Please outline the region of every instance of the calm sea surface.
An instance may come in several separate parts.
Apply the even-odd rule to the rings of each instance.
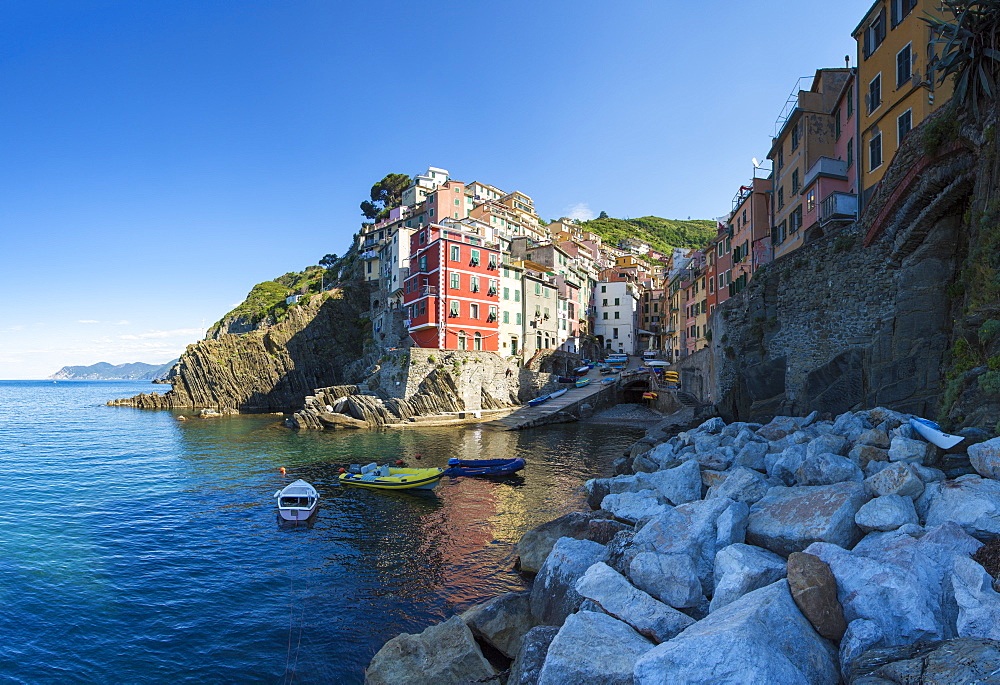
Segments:
[[[206,682],[362,682],[364,667],[384,641],[401,632],[414,632],[492,595],[526,587],[512,567],[512,547],[524,530],[582,505],[580,486],[587,478],[608,473],[612,461],[638,436],[634,430],[573,424],[521,432],[431,428],[393,432],[295,432],[281,427],[277,417],[238,417],[180,422],[171,413],[104,407],[104,401],[150,390],[148,383],[108,382],[0,381],[0,683],[139,683],[196,679]],[[522,478],[501,482],[463,478],[443,481],[434,493],[370,492],[336,485],[337,469],[345,464],[406,458],[413,466],[418,453],[424,466],[444,466],[449,456],[476,458],[523,456],[529,462]],[[312,528],[278,526],[272,493],[295,478],[304,478],[319,488],[323,501]]]

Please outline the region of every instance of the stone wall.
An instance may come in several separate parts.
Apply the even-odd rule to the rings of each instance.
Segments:
[[[932,161],[924,160],[919,174],[909,174],[921,157],[920,135],[910,135],[887,175],[887,184],[906,184],[905,193],[882,186],[859,222],[812,242],[760,269],[743,292],[718,307],[708,321],[712,334],[709,391],[725,419],[764,420],[779,414],[806,414],[813,410],[838,414],[851,409],[880,406],[925,416],[934,416],[940,400],[943,371],[953,316],[952,302],[944,291],[960,264],[961,218],[971,186],[968,173],[973,161],[968,151],[954,145]]]

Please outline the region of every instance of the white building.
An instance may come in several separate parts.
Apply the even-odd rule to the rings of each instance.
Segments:
[[[412,207],[424,201],[428,194],[435,189],[446,182],[449,178],[449,174],[447,170],[428,166],[428,170],[422,174],[415,176],[410,186],[404,190],[401,196],[401,203],[405,206]]]
[[[631,354],[637,354],[637,330],[640,294],[638,288],[634,283],[624,282],[598,282],[595,291],[595,326],[594,335],[598,337],[606,349]]]
[[[506,264],[501,267],[500,274],[500,292],[499,355],[504,356],[519,356],[523,350],[524,344],[524,301],[522,279],[522,268]]]

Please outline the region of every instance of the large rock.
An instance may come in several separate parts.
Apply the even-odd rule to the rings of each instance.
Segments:
[[[433,685],[462,684],[493,676],[496,672],[484,657],[471,631],[459,616],[453,616],[445,622],[431,626],[417,635],[402,634],[388,641],[373,658],[365,674],[366,685]]]
[[[792,596],[796,604],[820,635],[836,642],[842,638],[847,627],[842,606],[837,598],[837,582],[829,566],[815,555],[799,552],[795,552],[789,555],[787,565],[787,579]]]
[[[645,489],[637,492],[612,493],[606,496],[602,503],[603,509],[618,518],[626,521],[635,522],[650,518],[661,514],[669,508],[665,498],[656,490]]]
[[[540,672],[538,685],[579,685],[585,683],[596,683],[611,685],[632,685],[636,661],[654,645],[627,624],[603,613],[582,611],[568,617],[549,646],[546,658]]]
[[[785,581],[781,580],[769,586],[753,591],[698,622],[673,639],[649,651],[635,665],[635,685],[712,683],[803,683],[835,685],[839,680],[835,650],[831,643],[819,636],[794,603]]]
[[[825,434],[818,437],[806,444],[806,458],[813,457],[823,454],[830,454],[843,456],[847,450],[847,441],[843,436],[831,434]]]
[[[695,563],[686,553],[663,554],[652,552],[641,552],[632,558],[627,575],[636,586],[669,606],[680,609],[698,606],[704,601],[703,589],[700,581]]]
[[[994,479],[1000,479],[1000,437],[969,446],[967,451],[971,464],[978,474],[984,477]]]
[[[607,565],[599,562],[590,567],[576,583],[576,590],[580,595],[597,603],[604,612],[630,625],[642,635],[659,643],[668,640],[694,622],[690,617],[663,603],[630,584],[626,578]]]
[[[865,480],[868,490],[875,496],[881,496],[893,494],[912,498],[919,497],[924,489],[924,483],[911,465],[906,463],[897,463],[887,466]]]
[[[815,541],[829,542],[849,548],[861,538],[861,531],[857,528],[854,518],[858,510],[869,498],[862,483],[845,482],[830,485],[810,487],[776,487],[771,489],[765,497],[750,508],[746,539],[748,543],[765,548],[782,555],[802,550]]]
[[[751,505],[765,496],[769,487],[763,477],[756,471],[743,467],[733,467],[728,473],[725,479],[709,488],[705,498],[726,498]]]
[[[980,564],[967,557],[956,557],[954,564],[953,573],[951,578],[958,610],[956,625],[957,632],[960,637],[982,637],[1000,641],[1000,594],[993,589],[993,579]]]
[[[560,629],[555,626],[538,626],[529,630],[522,640],[521,647],[510,668],[507,685],[536,685],[549,648],[550,644]]]
[[[705,595],[710,594],[712,586],[714,561],[718,550],[733,543],[744,541],[748,509],[746,504],[722,498],[691,502],[672,509],[650,521],[637,532],[632,541],[632,548],[635,553],[647,551],[665,554],[677,553],[686,554],[694,561]]]
[[[535,620],[542,624],[553,625],[560,625],[567,616],[577,610],[583,598],[576,592],[575,586],[577,581],[591,565],[602,560],[606,552],[606,547],[593,541],[568,538],[559,538],[535,579],[529,599],[531,612]]]
[[[918,539],[899,531],[880,533],[868,544],[852,552],[833,544],[816,542],[805,551],[818,557],[829,565],[837,581],[838,597],[851,622],[841,644],[842,667],[847,673],[853,659],[861,652],[874,646],[887,646],[954,637],[955,609],[950,580],[955,559],[972,554],[981,544],[963,532],[957,525],[949,523],[928,531]],[[871,623],[858,623],[863,618]]]
[[[988,479],[973,475],[967,475],[939,484],[935,484],[936,494],[929,503],[926,515],[926,526],[935,526],[948,521],[952,521],[960,525],[967,533],[981,539],[986,540],[1000,536],[1000,481]]]
[[[646,481],[668,500],[670,504],[675,506],[701,499],[701,484],[700,467],[697,460],[691,459],[674,468],[659,471],[645,475]]]
[[[1000,670],[1000,642],[979,638],[959,638],[945,641],[935,641],[872,649],[860,655],[849,674],[848,683],[852,685],[970,685],[996,683],[996,675]]]
[[[765,456],[768,451],[768,444],[764,442],[747,439],[743,444],[738,446],[734,442],[734,448],[739,450],[733,460],[733,466],[741,466],[758,471],[765,471]],[[748,431],[745,431],[752,436],[753,434]]]
[[[901,461],[917,464],[926,464],[933,462],[934,446],[929,443],[919,440],[912,439],[900,436],[897,436],[892,438],[888,454],[890,461],[896,462]]]
[[[766,472],[770,477],[778,479],[787,485],[793,485],[796,481],[796,473],[799,467],[805,459],[806,447],[800,443],[785,447],[780,453],[766,456],[765,460]]]
[[[610,493],[610,484],[613,479],[607,478],[601,478],[599,479],[590,479],[585,482],[584,487],[587,494],[587,502],[592,510],[599,510],[604,497]]]
[[[858,464],[860,468],[864,470],[868,468],[869,464],[873,462],[879,463],[884,462],[888,462],[888,450],[874,446],[861,444],[855,444],[848,453],[848,458]]]
[[[878,429],[871,429],[861,434],[857,439],[856,444],[870,446],[887,450],[890,446],[890,439],[888,435],[884,430]]]
[[[520,561],[520,570],[527,573],[538,573],[557,539],[564,537],[582,538],[587,535],[590,520],[610,517],[609,513],[602,511],[593,512],[572,512],[553,520],[540,525],[524,533],[514,550]]]
[[[863,532],[894,530],[906,524],[918,524],[918,518],[912,498],[891,494],[874,498],[861,507],[855,517],[855,522]]]
[[[716,556],[714,571],[714,592],[710,605],[710,611],[714,612],[729,604],[750,592],[773,583],[786,576],[786,563],[783,558],[767,550],[742,543],[736,543],[720,550]]]
[[[757,435],[769,441],[773,441],[778,440],[798,431],[803,423],[803,419],[799,417],[777,416],[768,423],[756,431]]]
[[[799,465],[795,472],[795,477],[797,485],[825,485],[847,481],[864,481],[864,475],[860,467],[849,458],[830,453],[821,453],[814,455],[808,455]]]
[[[518,652],[524,635],[537,624],[530,611],[529,592],[507,593],[472,607],[463,613],[461,617],[475,634],[509,658],[514,658]]]

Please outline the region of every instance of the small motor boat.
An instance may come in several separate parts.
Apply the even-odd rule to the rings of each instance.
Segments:
[[[535,398],[528,401],[528,406],[534,407],[539,405],[551,399],[551,394],[546,394]]]
[[[591,383],[591,379],[587,378],[582,378],[584,379],[577,380],[575,384],[577,388],[581,388],[586,386],[590,384]]]
[[[591,367],[589,366],[585,366],[579,367],[574,369],[574,373],[579,376],[586,375],[589,371]]]
[[[319,495],[316,489],[306,481],[299,479],[273,494],[278,501],[278,512],[282,519],[288,521],[304,521],[311,517],[318,510]]]
[[[349,485],[374,489],[401,490],[408,489],[431,490],[437,485],[444,473],[444,469],[436,468],[398,468],[385,465],[379,466],[374,462],[363,467],[354,465],[345,473],[340,474],[339,481],[341,485]]]
[[[928,419],[915,417],[910,419],[910,425],[927,441],[943,449],[948,449],[955,446],[965,438],[963,437],[945,433],[938,424]]]
[[[463,460],[455,458],[449,459],[447,468],[444,473],[449,476],[504,476],[512,474],[524,468],[526,461],[522,458],[516,458],[485,460]]]
[[[551,393],[549,396],[550,399],[554,399],[559,397],[565,394],[568,390],[564,388]]]

